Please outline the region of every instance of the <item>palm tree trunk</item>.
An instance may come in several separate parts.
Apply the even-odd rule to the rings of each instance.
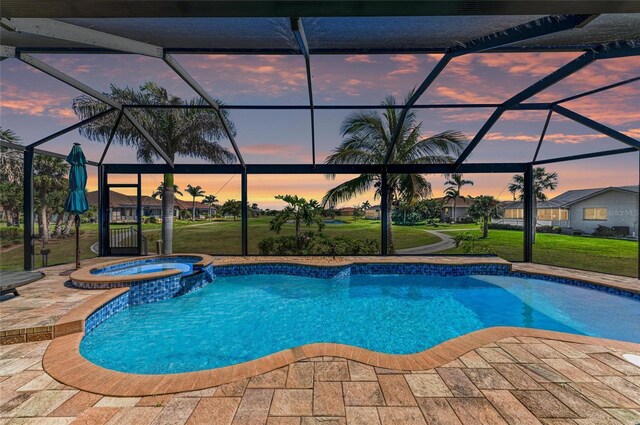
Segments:
[[[40,217],[40,221],[41,219],[40,226],[41,234],[43,245],[49,242],[50,232],[48,222],[48,216],[45,196],[41,196]]]
[[[457,198],[458,197],[454,198],[453,213],[453,223],[457,222],[456,221],[456,217],[457,203]]]
[[[387,231],[387,254],[394,254],[395,252],[394,244],[393,240],[392,223],[392,204],[390,198],[387,203],[387,215],[386,219]]]
[[[175,199],[174,190],[174,178],[173,174],[164,174],[164,183],[162,201],[162,233],[163,246],[162,253],[166,255],[172,254],[173,228],[174,218],[174,203]]]
[[[58,238],[62,237],[62,226],[64,213],[59,213],[56,219],[55,230],[54,234],[56,238]]]
[[[489,222],[489,218],[487,217],[486,216],[483,220],[483,237],[484,239],[488,238]]]
[[[537,219],[537,200],[534,199],[533,208],[533,229],[531,230],[532,238],[532,243],[535,244],[536,240]]]
[[[300,232],[300,219],[296,219],[295,222],[296,245],[297,249],[297,253],[300,254],[301,249]]]
[[[192,221],[195,221],[195,196],[193,197],[192,206]]]
[[[70,232],[75,221],[75,217],[71,214],[69,214],[62,233],[63,237],[68,237],[70,234]]]

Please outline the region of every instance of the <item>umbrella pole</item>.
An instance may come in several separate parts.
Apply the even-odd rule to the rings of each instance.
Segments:
[[[80,269],[81,264],[80,263],[80,258],[79,239],[80,221],[80,217],[77,213],[75,216],[75,226],[76,230],[75,234],[76,242],[76,270]]]

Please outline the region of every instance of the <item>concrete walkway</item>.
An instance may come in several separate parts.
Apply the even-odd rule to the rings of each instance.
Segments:
[[[470,228],[461,229],[457,228],[455,229],[444,229],[439,231],[431,230],[422,230],[441,239],[439,242],[432,244],[397,250],[397,253],[402,254],[427,254],[441,252],[456,247],[455,240],[449,235],[444,232],[470,231],[476,229]]]

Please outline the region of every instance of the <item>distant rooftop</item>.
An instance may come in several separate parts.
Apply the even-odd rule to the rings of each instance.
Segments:
[[[639,193],[639,185],[628,185],[626,186],[615,186],[596,188],[581,189],[569,190],[547,201],[538,203],[538,208],[565,208],[579,201],[590,197],[596,194],[610,190],[615,190],[635,193]],[[523,201],[515,201],[504,205],[505,208],[523,208]]]

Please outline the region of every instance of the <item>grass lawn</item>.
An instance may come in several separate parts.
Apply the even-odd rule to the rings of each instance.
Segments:
[[[177,227],[174,231],[174,252],[201,252],[217,254],[241,254],[241,221],[223,221],[213,222],[203,225]],[[373,239],[380,240],[380,221],[374,220],[354,220],[347,218],[345,224],[327,224],[323,232],[330,236],[344,236],[356,240]],[[398,249],[430,244],[438,242],[438,238],[424,231],[416,231],[418,227],[394,226],[394,238]],[[248,249],[250,254],[259,254],[258,243],[261,239],[278,235],[268,230],[271,217],[257,217],[248,219]],[[286,224],[279,235],[293,235],[295,230],[293,224]],[[159,236],[159,229],[155,233]],[[309,230],[303,227],[303,231]]]
[[[534,261],[540,263],[637,277],[637,242],[632,241],[550,234],[538,234],[534,248]],[[176,221],[174,231],[174,252],[195,252],[237,255],[241,254],[241,220],[205,221]],[[394,240],[398,249],[437,243],[439,239],[423,230],[444,230],[452,236],[466,229],[477,228],[471,232],[480,235],[477,225],[458,224],[454,225],[426,226],[393,226]],[[501,257],[513,261],[521,261],[523,257],[523,233],[518,231],[490,230],[488,239],[480,242],[487,245]],[[345,236],[355,239],[380,239],[380,221],[366,220],[354,220],[347,218],[347,224],[327,224],[324,231],[329,236]],[[51,250],[49,257],[49,265],[73,262],[75,257],[75,238],[52,240],[47,247]],[[248,238],[250,254],[259,254],[257,243],[263,238],[276,235],[268,230],[270,217],[249,218]],[[19,246],[0,253],[0,270],[22,270],[23,249]],[[97,224],[82,224],[81,251],[82,259],[96,256],[90,249],[91,245],[97,242]],[[147,235],[160,235],[161,224],[143,224],[143,232]],[[280,234],[294,234],[294,224],[286,224]],[[40,244],[36,242],[36,265],[41,267]],[[155,242],[149,242],[150,253],[155,251]],[[457,248],[442,253],[461,253],[461,249]]]
[[[538,233],[536,237],[533,253],[533,261],[538,263],[628,276],[637,277],[637,264],[638,246],[636,241],[620,240],[578,236]],[[523,233],[518,231],[500,230],[490,230],[488,239],[479,241],[486,244],[501,257],[508,260],[521,261],[523,257]],[[443,252],[444,253],[462,253],[461,247]],[[481,236],[481,230],[475,230],[471,232]],[[460,232],[451,232],[452,235]]]
[[[198,221],[194,222],[181,220],[174,222],[174,252],[187,252],[237,255],[241,254],[241,220]],[[329,236],[344,236],[354,239],[380,239],[380,221],[365,220],[361,219],[356,221],[348,217],[345,224],[327,224],[324,231]],[[430,244],[440,241],[437,237],[420,230],[420,227],[394,226],[394,239],[398,249]],[[248,230],[249,254],[259,254],[258,243],[263,238],[277,235],[269,230],[270,217],[249,218]],[[75,238],[60,240],[52,240],[46,247],[51,250],[49,257],[49,265],[66,263],[75,261]],[[0,253],[0,270],[21,270],[23,262],[23,252],[21,246]],[[81,258],[90,258],[97,255],[89,249],[97,240],[97,224],[82,224],[81,251]],[[143,233],[159,238],[162,224],[143,224]],[[282,235],[293,234],[295,229],[292,223],[283,226]],[[155,242],[149,242],[149,253],[155,252]],[[36,265],[41,266],[41,256],[36,255]],[[36,242],[36,254],[40,251],[41,245]]]

